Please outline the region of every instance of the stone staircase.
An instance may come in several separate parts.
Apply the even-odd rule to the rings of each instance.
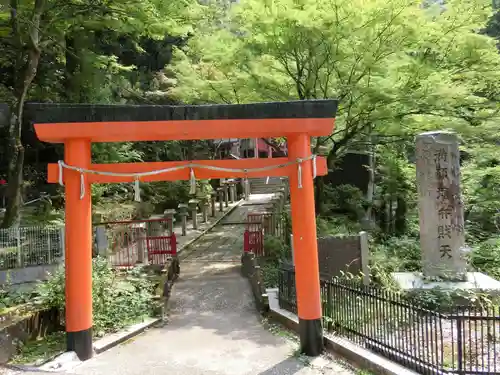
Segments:
[[[250,186],[250,194],[270,194],[277,193],[281,188],[286,186],[286,178],[273,177],[269,177],[269,179],[265,178],[255,178],[249,180]]]

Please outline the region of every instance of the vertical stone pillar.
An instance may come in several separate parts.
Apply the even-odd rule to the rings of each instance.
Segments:
[[[224,204],[226,208],[229,206],[229,186],[227,182],[224,182],[223,186],[224,198]]]
[[[209,204],[208,199],[209,201],[209,196],[205,196],[201,198],[200,203],[202,210],[202,222],[205,223],[208,221],[208,214]]]
[[[243,186],[244,198],[246,200],[248,200],[251,193],[250,182],[248,179],[243,179],[242,182]]]
[[[167,228],[169,235],[172,235],[174,232],[174,223],[176,211],[175,209],[168,209],[164,211],[164,216],[167,221]]]
[[[230,180],[228,181],[229,187],[229,198],[232,203],[234,203],[236,200],[235,182],[234,180]]]
[[[181,223],[181,227],[182,231],[181,234],[182,236],[186,236],[187,232],[187,221],[188,211],[187,213],[188,205],[186,204],[182,204],[182,203],[178,205],[179,211],[180,209]]]
[[[289,190],[288,179],[284,177],[281,177],[280,179],[284,189],[284,200],[285,204],[286,204],[289,198]]]
[[[216,216],[216,198],[217,192],[213,191],[212,191],[210,195],[211,203],[211,216],[214,217]]]
[[[196,199],[192,199],[189,201],[189,205],[192,217],[192,221],[193,229],[196,230],[198,229],[198,220],[197,213],[198,205],[199,201]]]
[[[417,180],[419,200],[420,240],[422,254],[424,277],[432,279],[440,279],[452,281],[461,281],[466,279],[467,265],[464,256],[465,244],[463,207],[460,186],[460,159],[458,139],[455,133],[440,131],[438,132],[428,132],[418,135],[416,140],[417,174]]]
[[[222,188],[217,188],[218,195],[219,199],[219,211],[222,212],[223,212],[223,207],[224,193]]]
[[[147,246],[146,225],[143,223],[138,223],[133,225],[133,235],[137,248],[137,262],[143,264],[149,263],[148,262]]]
[[[107,252],[109,244],[106,232],[106,229],[104,225],[98,225],[96,226],[95,227],[95,231],[97,252],[100,256],[107,257]]]
[[[279,207],[280,212],[283,212],[285,205],[286,201],[285,197],[286,198],[285,188],[283,187],[282,187],[278,189],[278,195],[280,199],[280,209]]]
[[[181,234],[182,236],[186,236],[187,234],[187,219],[188,213],[186,212],[182,212],[180,213],[181,219]]]

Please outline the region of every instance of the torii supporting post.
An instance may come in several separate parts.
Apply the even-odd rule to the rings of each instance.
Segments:
[[[76,352],[80,360],[86,360],[92,357],[93,353],[92,338],[92,254],[91,193],[87,175],[83,174],[83,183],[84,193],[81,192],[81,174],[73,170],[64,170],[65,192],[65,240],[66,304],[66,316],[67,350]],[[65,142],[65,162],[70,165],[83,168],[89,168],[91,163],[91,144],[89,140],[74,139]]]
[[[299,323],[299,331],[301,352],[309,356],[319,356],[323,349],[322,316],[319,273],[314,196],[314,190],[312,174],[312,161],[308,160],[302,163],[301,183],[303,187],[299,188],[298,173],[291,173],[290,178],[291,206],[296,289]],[[288,138],[289,159],[294,160],[300,158],[304,159],[311,155],[310,142],[310,136],[305,133]]]

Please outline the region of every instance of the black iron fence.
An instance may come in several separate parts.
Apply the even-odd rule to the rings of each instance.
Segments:
[[[419,307],[408,298],[400,294],[362,285],[356,281],[344,280],[321,280],[321,287],[323,310],[323,327],[327,332],[348,338],[359,345],[423,374],[500,374],[500,320],[498,308],[457,308],[451,313],[445,314]],[[297,313],[295,288],[295,277],[293,268],[283,268],[280,273],[279,284],[279,301],[282,308]]]

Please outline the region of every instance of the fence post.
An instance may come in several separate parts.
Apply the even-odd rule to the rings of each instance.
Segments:
[[[456,318],[457,326],[457,369],[459,374],[462,374],[464,369],[464,351],[463,328],[463,319],[457,314]]]
[[[51,242],[51,229],[47,229],[46,231],[47,235],[47,240],[48,252],[47,250],[48,257],[47,262],[48,264],[52,264],[53,260]]]
[[[61,256],[62,263],[65,263],[65,226],[62,226],[59,230],[59,237],[60,241],[59,242],[61,247],[61,251],[62,257]]]
[[[176,236],[174,232],[173,231],[170,237],[170,242],[171,240],[170,246],[172,254],[172,256],[177,256],[177,241]]]
[[[369,258],[369,253],[368,236],[367,232],[363,231],[359,233],[360,244],[361,256],[361,268],[363,276],[363,284],[368,287],[370,284]]]
[[[333,322],[332,305],[332,289],[329,283],[325,283],[325,284],[327,291],[327,300],[326,304],[327,304],[325,311],[325,315],[327,316],[327,328],[328,332],[331,332],[333,328]]]
[[[19,227],[15,227],[17,234],[16,238],[17,242],[16,247],[17,245],[17,264],[18,268],[23,268],[23,261],[21,241],[21,228]]]
[[[246,253],[250,252],[250,235],[248,229],[244,231],[244,253]]]

